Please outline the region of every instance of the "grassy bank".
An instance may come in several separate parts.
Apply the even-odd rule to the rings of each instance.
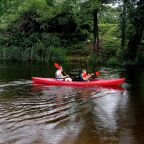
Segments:
[[[120,47],[120,43],[118,30],[118,26],[113,24],[101,24],[100,26],[99,24],[100,34],[100,50],[99,54],[95,53],[94,55],[93,50],[93,38],[91,33],[86,40],[78,42],[76,42],[76,40],[66,39],[61,35],[56,33],[50,34],[45,33],[39,34],[36,33],[26,37],[22,35],[18,35],[16,34],[12,37],[7,34],[1,34],[0,47],[0,59],[24,60],[29,60],[48,61],[46,62],[53,61],[83,61],[88,63],[92,63],[94,62],[100,64],[112,65],[119,64],[119,59],[118,61]],[[74,35],[73,38],[74,39]]]

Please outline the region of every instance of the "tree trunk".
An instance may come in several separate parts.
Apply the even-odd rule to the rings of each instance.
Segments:
[[[142,37],[144,29],[144,28],[140,27],[136,27],[135,29],[136,33],[129,39],[128,47],[127,56],[128,59],[134,61],[136,57],[137,53],[137,51],[139,47]]]
[[[125,36],[126,34],[125,35],[126,25],[126,6],[127,0],[123,0],[123,5],[122,18],[122,28],[121,39],[122,37],[121,42],[121,47],[124,54],[124,50],[126,42]]]
[[[126,56],[128,59],[134,61],[136,57],[138,48],[139,48],[140,42],[141,42],[144,30],[144,19],[143,15],[144,7],[144,1],[142,0],[141,0],[138,2],[138,6],[137,8],[135,17],[134,22],[134,32],[130,39],[129,38],[128,49]]]
[[[94,52],[98,52],[99,48],[99,39],[98,26],[98,17],[97,19],[98,10],[96,9],[94,9]]]

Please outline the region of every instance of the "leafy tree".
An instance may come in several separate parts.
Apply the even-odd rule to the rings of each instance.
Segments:
[[[132,16],[133,13],[133,17],[130,17],[130,22],[132,23],[133,27],[133,31],[131,37],[129,38],[128,47],[127,54],[126,52],[128,59],[129,59],[133,61],[135,60],[137,53],[139,47],[141,42],[144,31],[144,14],[143,16],[144,10],[144,2],[143,0],[139,0],[136,4],[136,7],[134,7],[134,12],[129,14]]]

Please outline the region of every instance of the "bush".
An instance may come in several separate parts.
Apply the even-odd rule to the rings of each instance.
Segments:
[[[107,62],[107,64],[112,66],[117,65],[119,64],[119,60],[115,57],[110,58]]]
[[[31,60],[48,61],[46,62],[53,61],[64,61],[68,60],[66,58],[65,52],[61,49],[63,48],[55,48],[51,46],[47,48],[45,47],[44,46],[42,43],[39,43],[34,46],[32,47],[24,47],[26,48],[13,46],[9,47],[1,47],[0,50],[0,59],[19,60]]]
[[[119,56],[120,52],[119,54],[120,48],[120,39],[117,37],[119,37],[118,26],[115,24],[101,24],[100,27],[101,44],[100,46],[101,46],[103,53],[105,56],[106,57],[108,58],[114,56]]]
[[[106,33],[112,28],[116,26],[116,24],[99,24],[99,29],[100,35],[104,35]]]

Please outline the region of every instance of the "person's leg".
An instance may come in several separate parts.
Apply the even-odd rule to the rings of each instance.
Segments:
[[[65,78],[65,81],[71,81],[73,80],[69,77],[70,78]]]

